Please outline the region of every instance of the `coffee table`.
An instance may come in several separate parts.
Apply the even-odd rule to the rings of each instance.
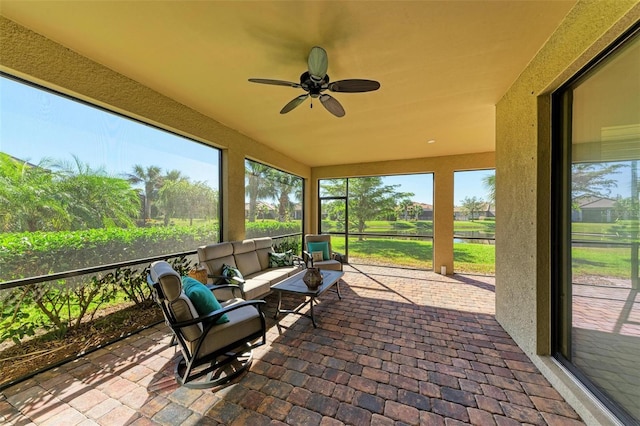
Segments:
[[[335,285],[339,299],[341,299],[339,284],[339,280],[345,274],[342,271],[322,270],[323,282],[317,289],[312,290],[307,287],[303,280],[306,270],[304,270],[272,286],[271,289],[278,293],[278,306],[274,318],[277,319],[280,313],[292,313],[309,317],[313,324],[314,328],[317,328],[314,313],[314,305],[316,302],[316,298],[320,296]],[[299,294],[305,296],[305,300],[293,310],[285,310],[281,309],[282,297],[282,293]],[[310,305],[310,314],[300,312],[306,305]]]

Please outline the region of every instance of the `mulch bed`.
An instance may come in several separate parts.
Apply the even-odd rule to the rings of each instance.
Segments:
[[[73,358],[157,323],[163,319],[162,313],[158,306],[153,304],[143,307],[133,306],[121,307],[113,307],[94,320],[81,324],[79,328],[70,331],[62,338],[56,337],[54,333],[47,333],[22,342],[18,345],[5,345],[0,350],[0,390],[15,381],[59,363]]]

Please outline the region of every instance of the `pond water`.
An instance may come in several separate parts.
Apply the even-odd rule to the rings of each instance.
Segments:
[[[454,243],[465,243],[488,244],[495,244],[495,234],[479,231],[459,231],[455,232]]]

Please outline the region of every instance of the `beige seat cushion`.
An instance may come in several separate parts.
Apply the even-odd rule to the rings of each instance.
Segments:
[[[183,293],[178,298],[168,303],[169,310],[172,312],[178,322],[187,321],[198,317],[198,313],[189,298]],[[183,336],[189,343],[195,341],[201,337],[203,332],[203,328],[201,323],[197,324],[194,324],[180,329]]]
[[[261,278],[261,275],[260,278],[247,279],[243,285],[243,290],[245,295],[245,299],[248,300],[262,299],[265,295],[269,294],[271,290],[269,281]]]
[[[255,248],[258,258],[260,265],[260,269],[264,270],[269,268],[269,254],[274,252],[272,245],[272,240],[270,237],[254,238]]]
[[[244,277],[250,276],[250,275],[260,271],[261,267],[255,248],[255,244],[254,240],[246,240],[242,241],[232,242],[233,248],[233,253],[236,265]]]
[[[341,271],[343,268],[342,264],[339,261],[331,259],[330,260],[316,261],[313,262],[313,266],[320,269],[331,270]]]
[[[251,276],[248,278],[259,277],[259,279],[267,281],[271,286],[281,281],[289,276],[301,271],[302,269],[295,266],[285,266],[287,267],[272,268],[262,271]]]
[[[204,339],[203,343],[198,356],[202,357],[230,344],[237,341],[239,333],[239,326],[243,330],[243,334],[257,333],[262,331],[262,323],[257,309],[253,306],[247,306],[228,312],[229,322],[221,324],[215,324],[209,332],[209,337]],[[243,299],[235,299],[224,303],[222,307],[235,303],[241,302]],[[191,352],[195,349],[195,342],[190,342]],[[215,337],[210,334],[215,332]]]
[[[206,265],[209,274],[218,276],[222,276],[222,268],[224,264],[235,267],[237,266],[233,255],[233,245],[227,241],[223,243],[219,243],[202,246],[197,248],[198,258],[200,263]],[[208,281],[210,283],[216,281],[210,278]]]

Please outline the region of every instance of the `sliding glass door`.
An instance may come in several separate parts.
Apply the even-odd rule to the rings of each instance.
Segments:
[[[614,412],[627,424],[638,424],[640,420],[640,367],[640,288],[638,247],[640,243],[640,194],[639,190],[640,134],[640,34],[637,30],[615,46],[554,96],[554,161],[553,194],[554,210],[552,257],[555,261],[553,273],[554,280],[555,348],[558,357]]]

